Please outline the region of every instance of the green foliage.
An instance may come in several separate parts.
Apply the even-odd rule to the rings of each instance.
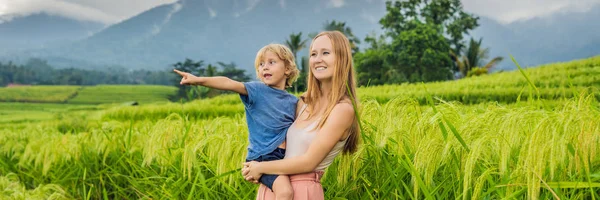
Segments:
[[[82,88],[79,86],[18,86],[20,87],[0,88],[0,101],[5,102],[30,102],[59,103],[63,103],[70,99],[78,94],[78,91]]]
[[[358,46],[360,43],[360,39],[353,34],[351,28],[345,24],[347,23],[345,22],[337,21],[335,20],[330,21],[332,22],[326,21],[322,28],[326,31],[339,31],[345,35],[348,39],[350,43],[353,55],[354,54],[360,51]]]
[[[462,52],[462,56],[457,55],[451,52],[451,56],[455,63],[457,68],[453,69],[460,72],[463,77],[468,77],[472,73],[479,75],[484,72],[488,73],[490,69],[503,60],[503,57],[495,57],[491,59],[487,64],[485,60],[489,57],[489,48],[481,48],[482,39],[475,41],[472,37],[466,50]],[[481,69],[475,69],[478,68],[485,68],[485,70]]]
[[[82,132],[86,130],[88,125],[87,126],[88,121],[87,121],[85,116],[84,115],[82,116],[78,116],[66,118],[61,119],[57,126],[57,130],[61,133],[73,133]]]
[[[109,84],[144,84],[167,85],[171,85],[171,79],[175,76],[169,71],[130,70],[119,67],[107,67],[100,70],[91,70],[72,68],[60,69],[56,69],[49,65],[46,61],[38,59],[31,59],[23,65],[16,65],[10,62],[4,64],[0,62],[0,86],[11,84],[42,85],[86,85]]]
[[[3,192],[1,196],[4,199],[34,199],[38,200],[49,199],[69,199],[65,190],[61,186],[54,184],[40,185],[36,185],[35,188],[28,188],[23,185],[19,180],[18,175],[14,173],[10,173],[5,175],[0,176],[0,188]]]
[[[531,89],[527,80],[523,77],[519,71],[511,71],[491,74],[484,76],[466,78],[449,82],[440,82],[394,85],[386,85],[366,87],[361,87],[358,93],[361,99],[373,99],[381,103],[384,103],[398,96],[401,96],[413,99],[421,104],[427,104],[426,98],[428,94],[445,101],[455,101],[467,104],[475,104],[492,101],[503,103],[512,103],[529,99],[536,99],[530,93]],[[549,64],[537,67],[524,69],[539,90],[541,99],[557,100],[576,97],[581,92],[593,93],[599,100],[600,76],[600,56],[563,63],[559,63]],[[424,87],[428,88],[428,93],[422,89]]]
[[[80,91],[79,90],[78,95],[68,101],[69,103],[78,104],[93,104],[116,103],[122,103],[134,101],[140,103],[163,102],[169,101],[169,97],[174,95],[176,92],[176,88],[171,86],[151,85],[97,85],[99,86],[85,87]]]
[[[425,81],[423,82],[446,80],[451,78],[451,72],[449,67],[452,63],[448,53],[449,47],[444,38],[437,30],[435,26],[422,23],[418,21],[410,21],[412,28],[401,33],[394,39],[390,47],[394,53],[386,59],[395,66],[397,70],[408,76],[409,82],[416,82]]]
[[[447,41],[454,52],[461,52],[464,45],[463,40],[463,35],[474,29],[478,26],[477,22],[479,18],[463,11],[462,3],[458,0],[409,0],[407,1],[386,1],[386,7],[387,13],[379,22],[386,31],[386,34],[394,38],[403,32],[414,28],[413,21],[417,21],[437,27],[438,32],[442,35],[447,35]]]
[[[285,45],[289,47],[293,54],[296,62],[297,67],[300,71],[300,74],[298,78],[296,83],[294,83],[293,88],[294,92],[296,93],[299,91],[305,91],[306,89],[306,84],[304,80],[306,80],[307,74],[307,64],[303,55],[300,59],[300,62],[297,54],[298,52],[307,47],[307,43],[310,40],[306,39],[302,39],[302,32],[298,32],[300,33],[294,34],[295,33],[290,34],[289,39],[286,39],[285,44]]]
[[[452,79],[453,72],[458,70],[452,59],[457,56],[451,57],[450,52],[461,52],[464,46],[463,35],[478,26],[477,22],[478,18],[463,11],[461,2],[457,0],[436,0],[432,1],[418,0],[411,0],[407,1],[386,1],[386,14],[379,22],[385,31],[383,36],[369,35],[365,40],[372,48],[365,51],[365,55],[371,55],[370,59],[365,56],[356,54],[357,71],[364,72],[358,77],[360,85],[370,84],[374,85],[389,84],[395,84],[405,82],[421,82],[440,81]],[[366,73],[368,68],[375,68],[375,72]],[[374,81],[372,84],[369,80]]]
[[[181,71],[190,73],[196,76],[202,76],[206,77],[213,76],[224,76],[237,81],[246,82],[252,79],[246,74],[244,69],[238,69],[235,63],[230,63],[216,62],[223,69],[219,72],[218,68],[211,64],[204,68],[204,61],[194,61],[188,58],[187,58],[182,62],[178,62],[172,65],[173,68]],[[188,101],[191,101],[195,99],[211,97],[228,92],[226,92],[200,86],[188,86],[179,84],[181,79],[181,76],[177,76],[171,81],[178,89],[177,94],[172,97],[171,100],[178,101],[184,98]]]
[[[523,70],[528,80],[517,72],[505,72],[447,82],[360,87],[360,116],[363,140],[355,154],[337,157],[328,168],[322,180],[326,199],[565,199],[597,199],[600,192],[600,118],[599,96],[600,56],[566,63],[559,63]],[[114,105],[99,112],[102,117],[94,118],[96,111],[86,106],[55,104],[0,103],[0,116],[6,109],[19,107],[34,110],[52,110],[65,113],[53,119],[32,123],[14,123],[0,124],[0,190],[0,199],[253,199],[256,194],[256,185],[244,181],[239,171],[246,152],[248,132],[239,95],[223,95],[216,98],[197,100],[182,104],[173,103],[132,106]],[[469,98],[476,96],[484,99],[477,104],[467,105],[461,100],[451,100],[440,93]],[[540,99],[526,97],[529,84],[540,90]],[[500,97],[522,98],[513,102],[499,100]],[[431,104],[421,105],[420,97],[430,99]],[[375,101],[379,97],[389,98],[385,101]],[[544,93],[557,95],[544,97]]]
[[[488,73],[488,69],[483,67],[474,67],[476,68],[472,68],[467,74],[467,77],[478,76],[480,76]]]
[[[219,76],[224,76],[240,82],[246,82],[252,80],[249,76],[245,74],[245,70],[241,69],[238,69],[236,64],[232,62],[232,63],[227,64],[222,62],[217,62],[218,65],[221,66],[222,70],[221,71],[215,70]],[[206,75],[210,75],[207,72]],[[209,70],[205,71],[208,72],[208,71]]]
[[[326,198],[375,199],[403,198],[466,199],[534,198],[548,199],[553,195],[540,180],[545,180],[561,198],[589,198],[598,192],[600,161],[597,156],[600,149],[596,144],[600,140],[599,111],[593,108],[599,103],[592,98],[570,99],[551,109],[539,109],[534,102],[517,105],[501,105],[490,103],[468,106],[452,103],[442,103],[435,106],[436,112],[429,106],[419,106],[417,102],[407,98],[398,97],[384,104],[366,100],[362,102],[362,122],[365,126],[363,134],[369,136],[371,142],[363,142],[355,155],[338,157],[326,172],[323,181]],[[244,158],[247,142],[247,130],[242,115],[192,119],[188,117],[198,111],[192,110],[186,113],[175,112],[159,120],[105,118],[78,132],[64,134],[55,129],[55,123],[38,124],[9,130],[0,130],[0,140],[4,146],[0,150],[0,168],[3,174],[14,172],[23,185],[55,185],[64,190],[64,195],[77,199],[138,199],[142,198],[163,199],[201,198],[216,199],[249,199],[255,196],[256,186],[243,180],[239,173],[240,164]],[[466,151],[458,140],[443,138],[442,129],[436,121],[442,118],[451,123],[471,151]]]
[[[369,85],[382,85],[388,83],[401,83],[407,81],[405,77],[400,77],[401,73],[397,72],[394,68],[388,65],[385,61],[385,59],[390,52],[384,49],[368,49],[364,52],[360,52],[354,55],[354,63],[357,75],[358,85],[368,86]]]

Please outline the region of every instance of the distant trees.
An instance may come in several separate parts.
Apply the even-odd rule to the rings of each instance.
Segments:
[[[243,82],[250,81],[251,77],[247,75],[243,69],[239,69],[235,63],[231,63],[217,62],[217,65],[209,64],[207,66],[203,60],[196,61],[189,59],[172,64],[168,69],[159,71],[139,70],[134,70],[117,67],[110,67],[100,70],[93,70],[73,68],[56,69],[49,65],[46,61],[39,59],[30,59],[26,64],[18,65],[11,62],[5,63],[0,63],[0,86],[5,86],[9,84],[32,85],[87,85],[110,84],[141,84],[164,85],[174,85],[179,88],[179,92],[171,99],[176,100],[183,98],[189,100],[199,98],[210,97],[224,93],[223,91],[214,91],[204,87],[188,87],[179,85],[180,77],[175,74],[172,70],[174,68],[191,73],[198,76],[225,76],[235,80]]]
[[[296,34],[294,33],[290,34],[289,38],[285,40],[285,45],[289,47],[293,54],[296,62],[296,64],[300,71],[300,74],[298,78],[296,83],[293,86],[294,92],[303,91],[306,89],[306,78],[307,74],[306,68],[303,61],[304,57],[303,57],[299,59],[297,55],[298,52],[305,48],[307,48],[307,45],[308,39],[303,39],[302,36],[302,32],[300,32]]]
[[[460,0],[410,0],[408,1],[390,1],[386,2],[387,13],[379,22],[384,30],[384,35],[369,35],[365,40],[371,47],[355,54],[354,59],[359,85],[367,85],[394,84],[406,82],[419,82],[440,81],[454,79],[453,74],[460,73],[464,77],[473,69],[477,69],[474,74],[482,72],[480,66],[487,70],[503,59],[498,56],[486,64],[482,63],[487,57],[489,50],[480,48],[481,41],[470,40],[468,48],[462,38],[478,26],[478,17],[464,12]]]
[[[460,73],[462,77],[476,76],[489,73],[490,69],[503,60],[503,57],[495,57],[485,63],[489,56],[489,48],[481,48],[482,38],[477,41],[471,38],[469,44],[460,57],[453,53],[451,53],[451,56],[457,65]]]
[[[208,77],[213,76],[223,76],[242,82],[246,82],[252,80],[249,76],[245,74],[245,70],[241,69],[238,69],[235,63],[230,63],[216,62],[222,68],[221,72],[216,66],[209,64],[205,67],[204,60],[195,61],[187,58],[182,62],[178,62],[172,65],[172,67],[181,71],[188,72],[198,76],[204,76]],[[200,86],[185,86],[179,84],[181,77],[179,76],[174,76],[172,83],[179,88],[177,95],[171,99],[175,100],[183,98],[190,100],[201,98],[211,97],[227,92],[212,89]]]
[[[100,70],[93,70],[73,68],[64,68],[58,69],[51,66],[44,60],[34,58],[23,64],[19,65],[11,62],[5,63],[0,63],[0,86],[5,86],[9,84],[42,85],[86,85],[109,84],[144,84],[167,85],[172,85],[172,75],[170,72],[164,71],[135,70],[116,67],[110,67]]]
[[[346,25],[346,22],[341,22],[334,20],[330,21],[332,22],[327,21],[324,23],[323,28],[326,31],[332,31],[336,30],[341,32],[349,39],[353,54],[358,52],[359,50],[360,39],[354,35],[350,27]]]

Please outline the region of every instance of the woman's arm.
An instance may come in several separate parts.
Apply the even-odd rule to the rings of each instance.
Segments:
[[[174,69],[175,72],[181,76],[182,76],[182,80],[180,82],[181,85],[200,85],[211,88],[222,90],[226,90],[235,92],[244,95],[248,95],[247,91],[243,83],[233,80],[227,77],[220,76],[212,77],[198,77],[192,74],[184,72]]]
[[[286,159],[264,162],[249,162],[244,164],[246,175],[251,177],[259,177],[263,174],[294,174],[310,172],[316,168],[333,148],[337,142],[341,140],[346,134],[354,119],[354,111],[352,105],[345,103],[338,103],[333,109],[324,125],[316,134],[317,134],[315,138],[311,143],[306,153],[300,156]]]

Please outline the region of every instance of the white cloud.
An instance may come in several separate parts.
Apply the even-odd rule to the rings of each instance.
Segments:
[[[212,7],[207,7],[209,12],[210,18],[213,18],[217,16],[217,15],[216,11],[211,8]]]
[[[30,14],[39,13],[43,11],[53,15],[59,15],[85,21],[96,21],[104,23],[108,23],[112,21],[117,21],[118,18],[98,9],[68,2],[57,0],[29,0],[9,1],[3,0],[0,4],[3,9],[3,15],[25,16]]]
[[[157,6],[176,2],[178,0],[62,0],[0,0],[0,22],[9,20],[11,15],[27,15],[35,13],[44,12],[55,15],[59,15],[80,20],[94,21],[109,24],[114,24]],[[465,9],[469,12],[495,19],[503,23],[508,23],[519,20],[529,19],[534,17],[550,15],[559,12],[583,12],[588,10],[593,6],[600,4],[600,0],[461,0]],[[237,16],[244,14],[249,11],[253,10],[261,0],[234,0],[234,4],[240,4],[237,11]],[[345,0],[328,0],[325,7],[330,7],[339,8],[345,6]],[[211,17],[215,17],[220,10],[215,8],[210,8],[209,13]],[[374,4],[371,6],[382,6],[378,4],[384,1],[365,0]],[[285,8],[286,0],[278,0],[280,7]]]
[[[241,6],[242,10],[236,9],[238,11],[234,11],[233,16],[237,18],[253,10],[258,4],[261,0],[244,0],[245,4],[243,3],[241,3],[236,0],[234,0],[234,8],[238,7],[239,4],[241,4]]]
[[[0,0],[0,15],[11,15],[24,16],[35,13],[45,12],[50,14],[64,16],[70,18],[86,21],[94,21],[106,24],[113,24],[129,18],[153,7],[163,4],[175,2],[177,0],[154,0],[150,1],[144,0],[129,0],[125,1],[119,0],[105,0],[101,1],[93,0]]]
[[[484,16],[492,18],[502,23],[509,23],[520,20],[523,20],[550,15],[559,12],[584,12],[589,10],[592,6],[600,4],[600,0],[485,0],[487,1],[479,0],[461,0],[465,10],[480,16]]]
[[[246,12],[250,11],[261,1],[259,0],[247,0],[248,6],[247,8],[246,6]]]
[[[345,3],[344,4],[344,0],[330,0],[329,4],[328,5],[328,6],[332,6],[336,8],[342,7]]]
[[[280,0],[279,3],[282,9],[285,9],[285,0]]]

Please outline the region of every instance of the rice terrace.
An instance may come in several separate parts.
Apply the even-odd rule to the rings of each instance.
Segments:
[[[327,197],[361,198],[506,199],[540,198],[597,199],[600,191],[600,107],[599,102],[600,56],[586,59],[546,65],[519,71],[506,72],[448,82],[361,87],[359,91],[361,103],[362,144],[357,154],[337,159],[323,181]],[[4,198],[53,199],[149,198],[153,199],[196,198],[216,199],[225,197],[249,199],[254,197],[254,185],[244,181],[239,172],[246,145],[247,130],[245,126],[243,108],[236,95],[228,95],[182,103],[162,101],[161,97],[176,90],[155,88],[153,95],[139,97],[148,86],[106,86],[74,88],[60,86],[26,87],[1,88],[2,102],[0,178]],[[102,101],[111,95],[118,96],[119,102],[140,101],[139,107]],[[31,99],[24,99],[22,93],[32,93]]]

